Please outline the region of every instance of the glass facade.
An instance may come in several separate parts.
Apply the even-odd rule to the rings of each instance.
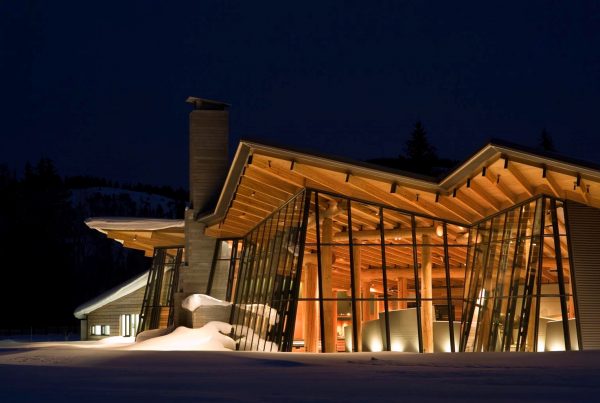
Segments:
[[[447,352],[466,351],[537,351],[578,349],[566,227],[562,201],[543,196],[488,218],[472,226],[425,216],[332,193],[307,189],[293,198],[244,237],[239,268],[233,275],[235,282],[232,322],[241,350],[328,352],[358,351]]]
[[[563,202],[546,197],[540,197],[481,222],[471,229],[471,241],[467,273],[464,316],[461,332],[461,351],[542,351],[578,349],[576,333],[573,293],[571,289],[567,238]]]
[[[173,310],[175,288],[178,282],[179,272],[183,251],[183,247],[166,248],[155,248],[152,265],[149,271],[147,286],[146,287],[139,320],[138,333],[146,330],[170,327],[174,321],[174,308]]]
[[[207,294],[228,301],[232,300],[233,291],[236,287],[243,241],[239,239],[220,239],[217,243],[207,288]]]
[[[464,280],[468,239],[468,229],[457,224],[418,215],[402,210],[355,200],[339,195],[323,192],[313,192],[308,220],[301,289],[295,335],[298,350],[313,352],[370,351],[394,351],[413,352],[458,351],[460,323],[462,315]]]
[[[239,340],[239,349],[244,350],[279,351],[290,351],[292,344],[292,335],[297,304],[300,271],[299,264],[303,249],[307,215],[306,190],[295,196],[274,213],[249,232],[243,240],[242,254],[237,277],[231,321],[234,327],[234,334]]]

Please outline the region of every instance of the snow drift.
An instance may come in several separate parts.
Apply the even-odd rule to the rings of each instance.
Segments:
[[[182,308],[192,312],[201,306],[229,306],[232,304],[229,302],[220,300],[208,295],[202,294],[192,294],[184,299],[181,304]]]
[[[179,327],[169,334],[145,340],[126,347],[127,350],[145,350],[168,351],[230,351],[236,349],[236,341],[222,333],[231,333],[232,326],[223,322],[210,322],[201,328],[192,329],[185,327]]]

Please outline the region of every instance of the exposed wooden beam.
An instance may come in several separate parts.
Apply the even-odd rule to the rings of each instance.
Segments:
[[[469,222],[469,223],[474,221],[473,217],[461,208],[454,203],[451,196],[440,196],[437,204],[444,208],[451,214],[456,217],[456,219],[460,221]]]
[[[343,190],[343,181],[338,180],[332,177],[325,172],[320,171],[313,167],[308,165],[296,162],[293,167],[293,171],[303,176],[307,179],[317,184],[324,190],[329,191],[335,193],[343,193],[342,188]]]
[[[489,166],[486,171],[486,175],[483,177],[487,178],[490,183],[498,188],[500,192],[507,200],[513,204],[518,204],[518,197],[514,195],[512,191],[501,181],[501,176],[500,178],[495,174],[491,170]]]
[[[251,188],[256,191],[267,194],[272,197],[279,200],[280,202],[284,202],[290,199],[294,192],[289,192],[283,189],[279,188],[271,182],[264,182],[245,174],[240,184]]]
[[[562,194],[560,185],[557,182],[555,176],[554,178],[554,173],[546,169],[546,174],[542,176],[544,181],[552,192],[555,197],[560,198]]]
[[[523,175],[519,170],[515,163],[508,164],[508,169],[503,172],[507,171],[524,190],[528,197],[532,197],[534,194],[532,190],[529,185],[529,182]]]
[[[386,191],[372,183],[367,179],[361,178],[357,176],[351,176],[348,183],[357,190],[365,192],[375,201],[392,207],[396,207],[405,210],[414,211],[414,205],[403,200],[401,200],[396,197],[392,196],[392,193]],[[397,190],[398,186],[393,189]]]
[[[416,193],[412,194],[408,189],[403,186],[397,185],[394,193],[391,194],[412,206],[417,209],[417,212],[421,212],[435,217],[440,215],[437,208],[432,204],[428,202],[421,196],[417,202]]]
[[[258,156],[251,165],[261,170],[266,174],[275,176],[284,181],[296,187],[302,188],[306,186],[306,180],[303,176],[293,172],[293,166],[290,161],[275,159],[267,159],[267,157],[262,156]]]
[[[244,177],[240,183],[238,187],[238,192],[251,198],[268,204],[276,208],[278,207],[286,201],[285,199],[273,196],[272,194],[268,193],[269,189],[261,186],[260,188],[249,182],[249,178]]]
[[[274,173],[268,169],[264,169],[258,166],[254,163],[247,167],[244,175],[252,178],[286,192],[290,194],[294,194],[298,192],[303,185],[304,184],[291,183],[286,180],[280,176]]]
[[[255,196],[252,196],[249,190],[246,195],[242,189],[238,189],[235,195],[234,203],[236,202],[242,204],[246,206],[251,206],[256,209],[259,209],[267,213],[271,213],[277,206],[273,204],[261,200]]]
[[[157,231],[153,232],[152,239],[156,239],[162,243],[166,246],[173,245],[183,245],[185,240],[184,237],[184,233],[178,234],[177,235],[173,234],[169,234],[163,233]]]
[[[590,194],[588,191],[588,187],[589,185],[586,180],[585,180],[580,177],[578,178],[579,186],[576,186],[578,190],[581,194],[585,200],[586,204],[591,205],[592,203],[590,196]]]
[[[477,197],[481,200],[485,202],[489,208],[491,208],[495,210],[499,210],[500,202],[493,198],[476,180],[472,179],[470,184],[469,191],[473,193]]]
[[[457,189],[456,194],[455,200],[459,203],[466,209],[472,212],[480,218],[484,218],[485,214],[482,210],[482,207],[472,199],[461,189]]]
[[[257,223],[263,219],[268,215],[257,215],[248,210],[244,208],[240,208],[239,204],[235,205],[235,204],[230,207],[228,216],[231,217],[236,217],[236,218],[240,217],[247,220]]]

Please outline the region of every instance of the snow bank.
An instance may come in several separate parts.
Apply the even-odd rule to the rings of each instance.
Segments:
[[[229,306],[232,304],[229,302],[220,300],[205,294],[192,294],[183,300],[181,306],[185,309],[192,312],[196,310],[199,306]]]
[[[236,349],[236,342],[229,337],[220,332],[227,333],[231,332],[232,326],[223,322],[211,322],[200,328],[192,329],[184,327],[178,327],[172,332],[166,335],[145,340],[134,344],[125,348],[129,350],[147,350],[170,351],[228,351]]]
[[[267,341],[263,339],[253,331],[253,329],[243,325],[235,326],[234,334],[238,337],[242,337],[238,340],[239,350],[242,351],[260,351],[275,352],[279,351],[279,347],[276,343]]]
[[[268,322],[271,326],[275,324],[278,320],[278,316],[277,311],[273,308],[266,304],[240,304],[239,308],[253,313],[268,318]]]
[[[101,339],[97,341],[98,344],[109,345],[126,344],[130,344],[135,342],[135,337],[114,336],[112,337],[108,337]]]
[[[145,340],[149,339],[166,335],[170,333],[175,329],[172,326],[167,328],[153,329],[143,331],[136,336],[135,341],[139,343]]]

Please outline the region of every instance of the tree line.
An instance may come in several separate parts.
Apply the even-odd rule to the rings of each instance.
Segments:
[[[50,159],[42,159],[33,165],[27,164],[21,178],[7,167],[0,165],[0,269],[2,273],[0,284],[0,329],[74,325],[78,324],[72,313],[76,306],[147,269],[150,263],[142,252],[125,248],[96,231],[90,230],[83,221],[90,216],[140,216],[166,218],[182,218],[187,198],[186,190],[141,184],[127,185],[91,176],[61,177]],[[127,190],[157,194],[173,200],[166,206],[141,205],[128,195]],[[105,193],[91,191],[74,204],[73,193],[85,188],[101,188],[109,187],[123,190]]]

